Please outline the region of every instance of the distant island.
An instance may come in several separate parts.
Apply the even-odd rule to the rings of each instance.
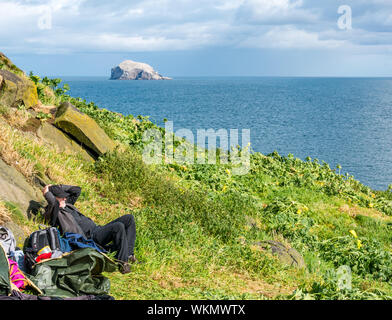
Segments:
[[[130,60],[125,60],[116,67],[112,68],[111,72],[111,76],[110,80],[171,80],[171,78],[162,76],[158,72],[153,69],[153,67],[145,63],[137,62]]]

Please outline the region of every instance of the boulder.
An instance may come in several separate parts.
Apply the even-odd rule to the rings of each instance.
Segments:
[[[306,267],[305,261],[300,253],[296,250],[292,248],[287,247],[283,244],[276,241],[272,241],[263,241],[254,243],[262,250],[268,250],[277,256],[278,259],[284,264],[301,269]]]
[[[11,60],[1,52],[0,53],[0,69],[3,69],[11,71],[11,72],[19,75],[22,76],[24,75],[24,72],[13,64]]]
[[[22,213],[29,217],[31,216],[31,213],[35,213],[34,211],[45,204],[45,200],[40,190],[34,188],[28,183],[23,175],[13,167],[10,166],[0,159],[0,199],[6,202],[12,203],[22,211]]]
[[[68,150],[77,154],[81,154],[83,158],[90,161],[94,161],[93,155],[91,155],[70,137],[65,133],[55,127],[55,126],[45,121],[41,123],[36,132],[37,136],[43,140],[54,145],[61,151]]]
[[[111,80],[170,80],[170,78],[162,76],[158,72],[153,69],[153,67],[145,63],[137,62],[130,60],[125,60],[118,66],[112,68],[111,73]]]
[[[23,105],[28,108],[34,106],[38,104],[38,98],[37,89],[34,83],[25,76],[20,76],[13,73],[7,70],[0,70],[0,105],[11,107],[16,107],[20,105]]]
[[[80,143],[83,147],[88,149],[95,156],[100,156],[107,152],[114,150],[116,143],[111,139],[107,135],[101,127],[91,118],[79,110],[69,102],[65,102],[60,105],[55,115],[54,125],[71,136],[74,139]]]

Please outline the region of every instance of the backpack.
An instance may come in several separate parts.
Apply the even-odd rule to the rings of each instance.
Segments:
[[[33,267],[37,263],[37,259],[39,255],[39,251],[47,246],[51,249],[52,253],[51,257],[55,257],[54,255],[58,256],[62,254],[62,245],[59,234],[57,228],[51,227],[46,229],[40,230],[34,232],[26,239],[23,250],[24,253],[25,265],[27,272],[30,273]]]
[[[59,259],[49,259],[35,265],[32,272],[29,276],[30,280],[38,286],[45,296],[70,297],[74,297],[86,295],[107,295],[110,290],[110,280],[102,273],[107,272],[115,272],[118,267],[117,263],[107,256],[91,248],[85,248],[76,250],[64,255]]]
[[[9,265],[7,255],[2,245],[0,243],[0,295],[4,295],[8,296],[11,292],[11,283],[9,275]]]
[[[11,254],[11,252],[15,251],[16,245],[16,241],[12,232],[12,231],[7,228],[3,226],[0,226],[0,242],[4,249],[7,256]]]
[[[86,236],[83,231],[74,218],[71,213],[70,213],[65,210],[59,210],[58,215],[58,224],[62,234],[64,234],[68,232],[70,233],[74,233],[79,234],[86,238]],[[68,203],[66,205],[77,211],[78,209],[72,205]]]

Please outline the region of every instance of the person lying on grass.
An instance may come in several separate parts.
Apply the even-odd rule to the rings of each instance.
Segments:
[[[134,254],[134,248],[136,237],[136,228],[133,214],[124,215],[103,226],[97,225],[89,218],[83,215],[74,205],[81,193],[81,188],[77,186],[63,185],[46,185],[42,191],[44,196],[48,204],[45,209],[44,218],[51,226],[60,228],[61,233],[70,232],[83,234],[87,239],[91,239],[96,243],[107,249],[107,245],[112,242],[109,250],[117,251],[115,258],[120,261],[120,271],[125,274],[130,272],[130,263],[138,262]],[[71,214],[76,225],[69,224],[65,224],[59,215],[63,214],[68,216]],[[64,230],[66,228],[69,230]]]

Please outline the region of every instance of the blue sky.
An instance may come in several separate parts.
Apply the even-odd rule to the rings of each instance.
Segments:
[[[81,75],[92,76],[109,76],[111,68],[126,59],[149,63],[161,73],[170,76],[375,76],[392,76],[392,0],[183,0],[19,0],[0,0],[0,50],[27,72],[31,70],[40,75],[57,76]],[[352,28],[343,28],[338,26],[338,18],[348,17],[348,12],[338,13],[338,8],[343,5],[351,9]],[[348,19],[342,22],[348,27]]]

